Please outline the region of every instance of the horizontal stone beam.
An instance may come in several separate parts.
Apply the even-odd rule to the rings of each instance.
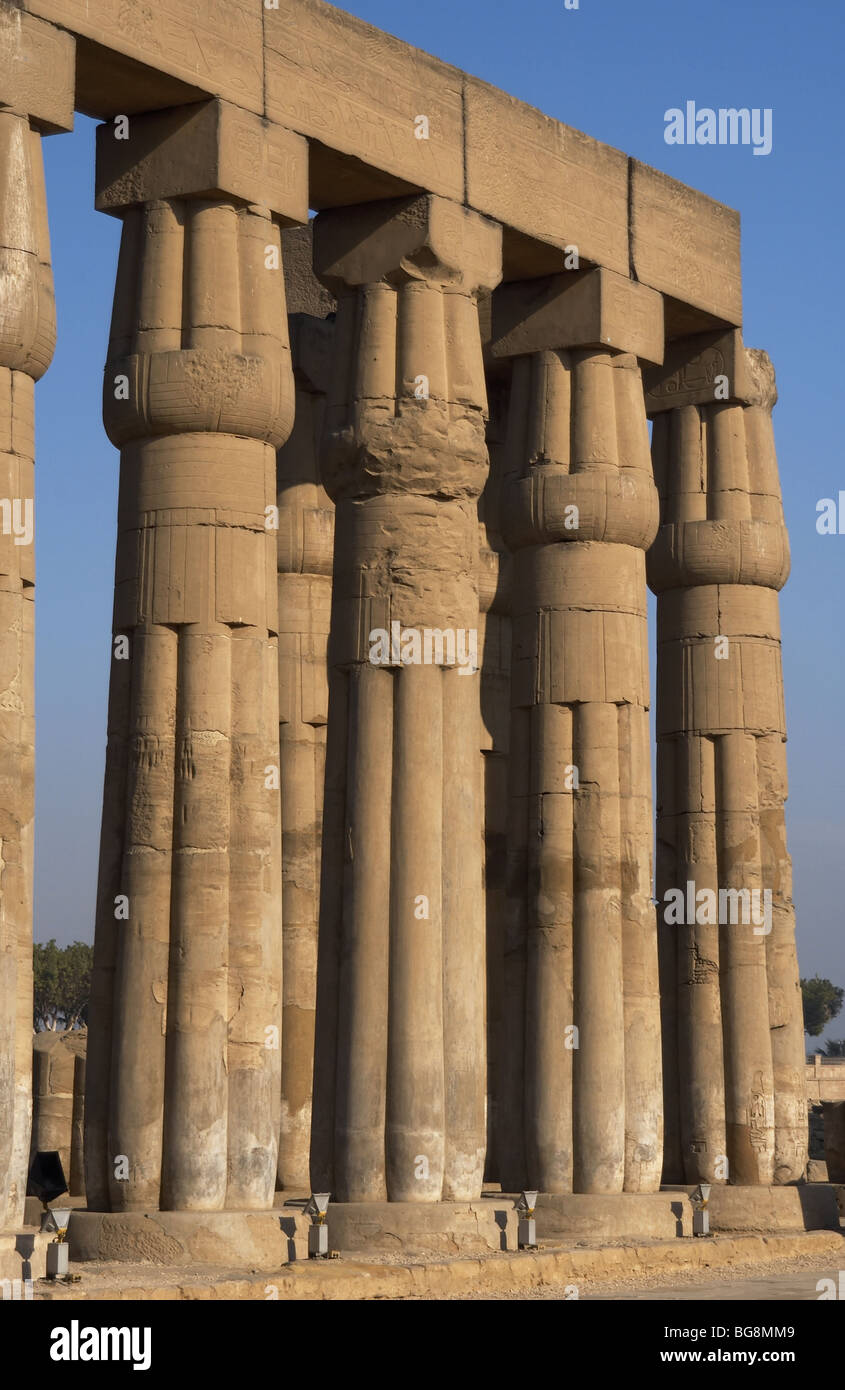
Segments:
[[[519,280],[563,271],[565,248],[576,246],[582,264],[601,266],[661,292],[667,299],[666,336],[672,338],[741,324],[739,217],[734,211],[441,61],[319,0],[233,0],[147,0],[137,7],[114,0],[21,0],[25,9],[72,32],[79,37],[77,108],[102,117],[143,109],[144,92],[148,108],[184,104],[197,92],[222,99],[308,138],[310,145],[310,205],[321,210],[427,191],[460,203],[504,224],[504,279]]]
[[[0,104],[30,118],[32,125],[46,135],[73,130],[75,71],[75,44],[72,35],[3,2],[0,6]]]

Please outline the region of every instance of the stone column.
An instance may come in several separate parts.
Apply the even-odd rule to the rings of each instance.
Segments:
[[[82,1116],[84,1112],[84,1086],[87,1033],[85,1029],[57,1032],[46,1031],[35,1035],[32,1046],[33,1098],[32,1135],[30,1149],[30,1161],[38,1151],[59,1151],[70,1195],[84,1195],[84,1179],[82,1163]]]
[[[575,279],[569,275],[502,287],[493,298],[493,354],[514,359],[506,478],[502,503],[504,536],[513,553],[512,836],[524,849],[524,870],[510,882],[524,941],[524,1186],[551,1192],[610,1193],[656,1191],[660,1178],[662,1134],[656,927],[651,895],[651,797],[645,555],[657,526],[657,498],[652,478],[639,360],[659,362],[663,348],[662,300],[658,294],[610,272],[596,270]]]
[[[481,738],[484,805],[484,903],[486,924],[487,974],[488,1135],[485,1181],[499,1182],[513,1129],[506,1088],[514,1041],[507,1028],[510,1015],[507,991],[508,906],[506,888],[508,836],[508,786],[510,717],[511,626],[509,604],[511,557],[501,537],[501,472],[503,468],[509,373],[494,373],[486,363],[490,416],[487,435],[491,471],[479,502],[479,622],[478,647],[481,670]]]
[[[331,1117],[315,1134],[314,1179],[333,1170],[331,1187],[340,1201],[426,1201],[474,1199],[480,1195],[485,1149],[484,942],[479,682],[469,647],[478,627],[478,497],[486,480],[485,391],[476,295],[500,276],[501,228],[436,196],[319,214],[315,228],[315,269],[338,299],[337,363],[326,421],[323,480],[336,505],[323,885],[342,882],[340,896],[326,895],[321,910],[315,1109]]]
[[[272,1204],[279,1152],[282,964],[276,533],[276,453],[290,433],[294,401],[280,244],[280,221],[307,219],[306,142],[224,103],[132,118],[125,144],[108,124],[98,131],[97,206],[124,218],[104,395],[105,427],[121,454],[113,657],[86,1105],[87,1192],[92,1210],[188,1210],[263,1209]]]
[[[277,456],[280,745],[282,801],[282,867],[284,928],[282,1062],[282,1109],[277,1186],[283,1189],[308,1189],[316,990],[318,917],[326,727],[328,712],[327,647],[329,629],[334,526],[334,507],[320,481],[318,452],[330,366],[334,301],[313,275],[311,233],[307,226],[283,233],[286,290],[296,393],[295,419],[292,434]]]
[[[654,419],[653,454],[661,506],[661,527],[649,558],[649,583],[658,596],[658,875],[667,1129],[665,1180],[766,1184],[800,1180],[807,1162],[803,1027],[784,816],[786,792],[785,730],[777,594],[789,574],[789,557],[771,422],[776,393],[773,369],[765,354],[743,348],[739,333],[700,336],[673,344],[663,367],[648,374],[647,406]]]
[[[34,755],[34,386],[52,360],[56,329],[41,143],[42,135],[73,129],[75,43],[71,36],[27,14],[5,10],[0,15],[0,923],[0,1232],[23,1222],[32,1106],[32,956]]]

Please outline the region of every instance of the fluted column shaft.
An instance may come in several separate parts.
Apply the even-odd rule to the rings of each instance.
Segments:
[[[807,1138],[803,1075],[803,1017],[795,945],[790,863],[785,844],[784,805],[786,794],[785,729],[777,594],[789,574],[789,556],[771,422],[776,395],[773,370],[766,354],[743,350],[738,333],[716,347],[692,340],[675,348],[683,363],[655,376],[647,400],[654,416],[653,455],[661,502],[661,527],[649,558],[649,583],[658,596],[658,892],[667,1115],[666,1180],[760,1184],[796,1181],[805,1171]],[[729,383],[729,398],[716,398],[718,382]]]
[[[35,706],[34,685],[34,386],[49,366],[57,337],[42,153],[42,134],[73,128],[74,43],[71,37],[26,14],[4,12],[0,17],[3,68],[0,79],[0,317],[0,1232],[17,1226],[23,1221],[32,1116],[32,952]]]
[[[481,797],[479,680],[470,653],[461,667],[448,647],[423,649],[425,633],[468,641],[478,628],[478,528],[476,504],[487,474],[484,420],[486,405],[476,295],[500,275],[501,230],[442,198],[423,198],[319,216],[315,232],[315,265],[321,279],[338,295],[336,370],[326,418],[323,478],[337,505],[333,588],[324,884],[343,873],[342,901],[323,897],[315,1107],[333,1116],[332,1134],[315,1133],[313,1176],[325,1174],[339,1200],[433,1201],[479,1197],[486,1149]],[[380,629],[388,642],[380,653],[370,636]],[[334,862],[339,830],[344,862]]]
[[[320,481],[318,452],[334,324],[304,313],[290,316],[296,395],[295,423],[290,439],[279,452],[277,463],[280,741],[284,947],[284,991],[282,1049],[282,1106],[278,1182],[281,1189],[301,1189],[310,1183],[309,1170],[323,796],[328,705],[327,661],[335,509]]]
[[[601,338],[625,343],[626,316],[606,335],[580,298],[585,289],[560,277],[545,288],[508,286],[494,298],[494,352],[514,358],[506,478],[502,502],[503,534],[513,553],[512,613],[513,635],[511,786],[513,869],[508,884],[524,963],[522,1107],[524,1142],[522,1185],[551,1192],[651,1191],[659,1185],[662,1142],[656,932],[651,896],[651,820],[645,553],[657,526],[657,498],[652,479],[640,368],[636,354],[598,348]],[[602,271],[588,288],[602,306],[611,293],[632,313],[636,301],[662,330],[660,298]]]
[[[292,426],[294,398],[278,222],[267,207],[238,200],[163,196],[125,207],[111,336],[104,380],[104,417],[109,437],[121,450],[113,657],[89,1051],[86,1153],[88,1199],[93,1209],[262,1210],[272,1205],[277,1168],[281,1094],[282,956],[276,533],[276,455]],[[166,175],[177,167],[178,134]]]
[[[508,837],[508,783],[510,728],[511,621],[509,603],[511,558],[501,535],[501,472],[504,465],[504,434],[506,426],[507,376],[501,381],[488,375],[488,392],[491,397],[491,416],[487,433],[490,461],[489,479],[479,502],[479,619],[478,648],[481,671],[481,738],[484,809],[484,905],[486,925],[487,975],[488,1139],[485,1180],[499,1183],[513,1135],[519,1135],[519,1127],[511,1124],[508,1103],[508,1077],[515,1065],[514,1040],[507,1027],[512,1011],[510,976],[507,963],[508,923],[506,880]]]

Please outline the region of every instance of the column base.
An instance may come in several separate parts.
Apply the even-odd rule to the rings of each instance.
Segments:
[[[218,1266],[270,1271],[295,1260],[307,1260],[309,1221],[299,1208],[284,1208],[268,1211],[169,1212],[165,1211],[107,1213],[78,1210],[71,1216],[68,1235],[71,1261],[130,1262],[177,1266]]]
[[[765,1232],[812,1230],[840,1230],[840,1218],[835,1185],[827,1183],[804,1183],[780,1186],[746,1186],[712,1185],[708,1205],[711,1230],[715,1232]],[[663,1188],[662,1194],[691,1194],[695,1189],[694,1185]]]
[[[328,1210],[329,1243],[331,1248],[342,1252],[377,1253],[400,1253],[404,1256],[435,1256],[444,1257],[511,1250],[517,1249],[517,1216],[512,1198],[495,1195],[478,1201],[462,1203],[439,1202],[425,1203],[331,1203]]]
[[[590,1194],[543,1194],[537,1199],[536,1216],[537,1235],[540,1241],[570,1240],[577,1237],[598,1241],[633,1239],[654,1239],[663,1240],[692,1236],[692,1210],[685,1189],[652,1193]]]

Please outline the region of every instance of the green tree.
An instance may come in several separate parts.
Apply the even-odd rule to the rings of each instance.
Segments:
[[[845,1058],[845,1038],[838,1040],[828,1040],[824,1055],[830,1058]]]
[[[840,1011],[845,1000],[845,989],[836,986],[830,981],[817,975],[811,979],[801,979],[805,1032],[812,1037],[819,1036],[827,1025]]]
[[[34,1031],[72,1029],[87,1022],[87,1015],[93,958],[93,946],[77,941],[63,948],[57,947],[56,940],[52,939],[45,944],[33,943],[34,1000]]]

